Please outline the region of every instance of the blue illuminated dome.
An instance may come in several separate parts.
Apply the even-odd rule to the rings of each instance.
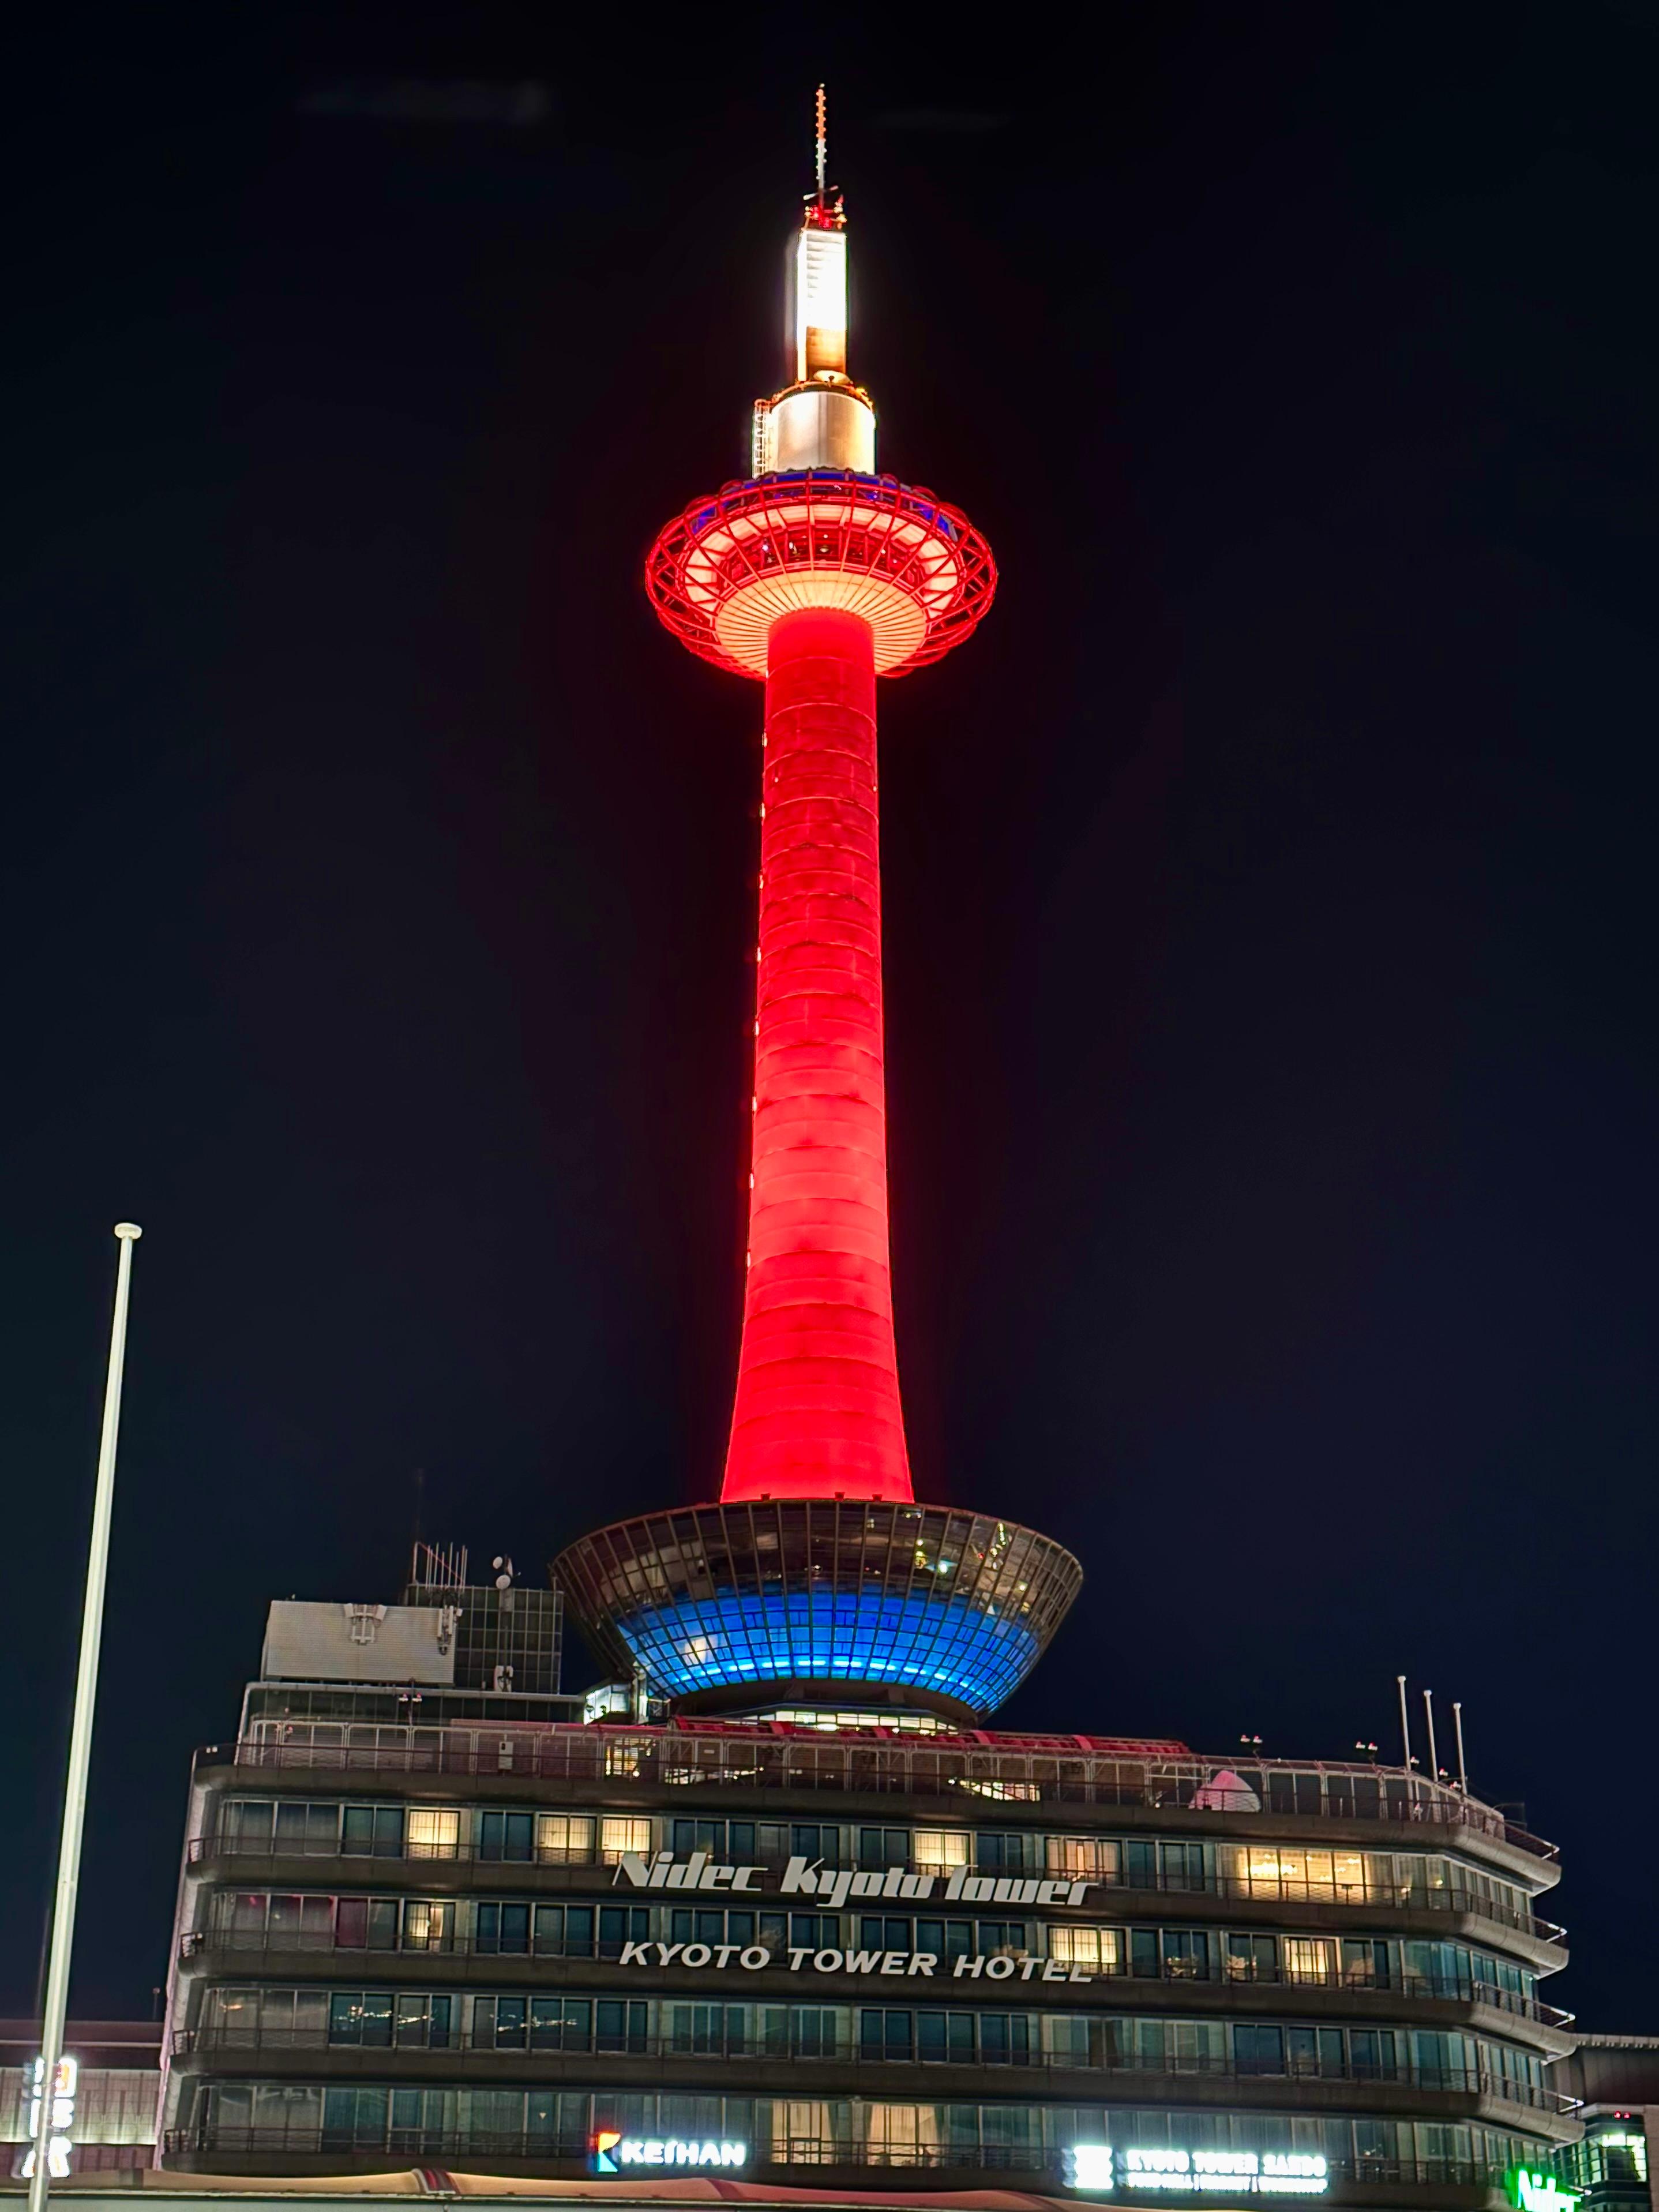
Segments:
[[[1051,1540],[1003,1519],[913,1504],[809,1500],[696,1507],[617,1523],[580,1540],[556,1560],[554,1571],[589,1642],[623,1674],[639,1665],[658,1690],[690,1711],[737,1711],[769,1704],[895,1706],[975,1722],[1006,1701],[1036,1662],[1081,1584],[1078,1561]]]

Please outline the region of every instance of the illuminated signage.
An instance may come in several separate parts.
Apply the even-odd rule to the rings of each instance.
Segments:
[[[593,2136],[592,2149],[595,2172],[604,2174],[617,2174],[626,2167],[684,2167],[702,2170],[744,2166],[748,2154],[748,2144],[740,2142],[629,2137],[618,2131],[601,2130]]]
[[[623,1966],[757,1972],[787,1963],[787,1972],[927,1978],[942,1978],[1085,1984],[1097,1975],[1061,1960],[991,1954],[955,1955],[946,1964],[933,1952],[803,1947],[774,1950],[767,1945],[635,1940],[624,1941],[617,1963]],[[620,1856],[612,1881],[637,1888],[754,1894],[765,1881],[780,1894],[812,1896],[825,1911],[839,1911],[849,1899],[913,1899],[932,1896],[941,1878],[892,1866],[884,1870],[826,1869],[821,1862],[791,1856],[780,1879],[775,1868],[719,1863],[708,1852],[693,1852],[683,1861],[665,1850],[649,1857],[631,1852]],[[944,1879],[944,1901],[1048,1905],[1080,1904],[1095,1882],[1082,1880],[975,1876],[958,1868]]]
[[[1328,2161],[1322,2155],[1304,2153],[1180,2149],[1075,2143],[1065,2153],[1066,2185],[1085,2193],[1105,2194],[1115,2191],[1280,2195],[1323,2194],[1328,2187]],[[1556,2206],[1553,2212],[1571,2212],[1571,2207]]]
[[[1520,2167],[1510,2169],[1506,2177],[1511,2203],[1522,2212],[1573,2212],[1579,2201],[1579,2194],[1563,2190],[1554,2178],[1535,2170]]]
[[[1047,1906],[1081,1905],[1096,1882],[1072,1878],[981,1875],[959,1867],[943,1877],[891,1866],[881,1870],[826,1868],[822,1861],[792,1856],[780,1875],[763,1865],[722,1864],[707,1852],[694,1852],[683,1861],[666,1850],[648,1858],[636,1852],[620,1855],[612,1883],[637,1888],[750,1893],[766,1889],[785,1895],[813,1895],[823,1911],[841,1911],[849,1899],[939,1899],[951,1902]]]
[[[52,2102],[47,2151],[48,2176],[52,2179],[66,2179],[71,2171],[71,2133],[78,2077],[78,2060],[65,2056],[58,2061]],[[21,2179],[33,2177],[40,2122],[40,2097],[45,2059],[38,2057],[32,2062],[27,2125],[29,2145],[20,2170]]]

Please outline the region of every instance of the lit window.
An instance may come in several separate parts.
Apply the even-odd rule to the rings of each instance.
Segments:
[[[605,1815],[601,1821],[601,1859],[605,1864],[617,1865],[624,1854],[648,1855],[652,1849],[651,1823],[648,1819]]]
[[[453,1857],[458,1853],[459,1833],[459,1814],[458,1810],[410,1807],[407,1814],[406,1849],[410,1857]]]
[[[1365,1895],[1367,1889],[1365,1858],[1364,1853],[1357,1852],[1337,1852],[1334,1854],[1334,1879],[1338,1896],[1346,1901]]]
[[[1328,1983],[1334,1978],[1334,1947],[1328,1939],[1286,1936],[1282,1939],[1284,1972],[1286,1978],[1304,1982]]]
[[[915,1834],[915,1860],[919,1871],[944,1875],[969,1865],[970,1838],[967,1832],[917,1830]]]
[[[1121,1935],[1117,1929],[1079,1927],[1055,1924],[1048,1929],[1048,1955],[1057,1961],[1098,1973],[1114,1973],[1121,1971]]]
[[[1049,1874],[1079,1879],[1107,1880],[1115,1878],[1121,1869],[1121,1847],[1115,1840],[1073,1836],[1050,1836],[1047,1840],[1047,1864]]]
[[[580,1863],[588,1858],[592,1848],[594,1825],[592,1816],[544,1814],[538,1816],[536,1842],[538,1859],[554,1863]]]

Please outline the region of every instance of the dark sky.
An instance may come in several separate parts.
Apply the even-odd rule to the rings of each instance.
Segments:
[[[807,179],[805,115],[823,74],[854,231],[856,369],[878,395],[885,465],[958,500],[990,535],[1004,573],[994,615],[952,660],[883,695],[895,1278],[913,1453],[923,1495],[1016,1512],[1083,1555],[1088,1591],[1007,1721],[1338,1758],[1395,1735],[1395,1674],[1465,1701],[1473,1783],[1563,1843],[1575,1964],[1552,1993],[1599,2029],[1654,2030],[1659,1931],[1637,1862],[1653,1825],[1654,1316],[1654,104],[1659,15],[1641,0],[1372,9],[1286,4],[939,20],[935,10],[683,11],[677,28],[532,7],[56,11],[9,59],[11,135],[25,141],[9,322],[10,835],[2,878],[11,1051],[3,1116],[13,1740],[0,2009],[29,2006],[52,1857],[118,1217],[142,1221],[75,2009],[144,2012],[162,1975],[191,1748],[231,1729],[270,1595],[392,1596],[424,1468],[428,1531],[536,1564],[597,1520],[713,1492],[734,1364],[741,1267],[759,693],[684,656],[653,623],[638,574],[657,525],[744,464],[748,401],[776,380],[781,246]]]

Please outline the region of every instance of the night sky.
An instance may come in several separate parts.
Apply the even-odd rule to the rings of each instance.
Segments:
[[[404,1577],[422,1468],[425,1530],[531,1571],[597,1521],[714,1493],[735,1364],[744,1233],[760,692],[684,655],[648,612],[640,559],[671,512],[745,466],[748,402],[778,381],[781,246],[810,179],[807,115],[822,75],[854,233],[855,371],[878,397],[884,465],[959,501],[991,537],[1004,576],[993,617],[948,663],[884,689],[883,785],[895,1279],[912,1453],[922,1496],[1012,1512],[1082,1555],[1085,1597],[1005,1722],[1340,1759],[1396,1739],[1395,1674],[1465,1703],[1472,1784],[1563,1844],[1574,1965],[1548,1993],[1598,2030],[1658,2029],[1659,1923],[1647,1892],[1656,1509],[1653,799],[1655,10],[1643,0],[1565,6],[1128,8],[1025,19],[845,8],[586,16],[536,8],[57,10],[7,67],[27,180],[11,197],[9,842],[1,881],[11,1051],[3,1101],[12,1778],[0,2010],[30,2008],[52,1863],[118,1217],[142,1222],[74,2010],[145,2015],[165,1960],[191,1747],[231,1732],[272,1595],[389,1600]]]

